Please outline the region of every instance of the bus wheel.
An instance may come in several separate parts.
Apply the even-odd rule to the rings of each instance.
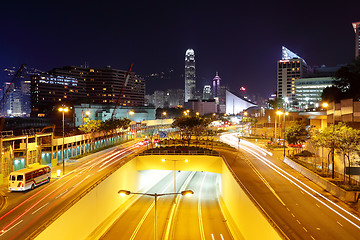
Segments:
[[[35,189],[34,188],[34,184],[31,185],[31,190]]]
[[[50,177],[49,177],[47,182],[50,182]]]

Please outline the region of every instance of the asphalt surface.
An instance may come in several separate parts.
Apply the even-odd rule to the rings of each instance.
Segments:
[[[52,168],[52,180],[47,184],[42,185],[32,190],[21,192],[9,192],[6,185],[1,185],[1,191],[6,194],[7,201],[6,206],[0,212],[0,239],[31,239],[65,211],[86,192],[89,188],[103,177],[111,173],[131,159],[130,155],[142,148],[135,142],[109,149],[87,157],[76,163],[68,164],[65,171],[66,175],[59,178],[56,177],[56,168]]]
[[[172,196],[162,197],[159,198],[157,212],[157,239],[233,239],[227,228],[227,226],[218,204],[216,187],[219,174],[197,172],[192,175],[188,172],[181,172],[177,178],[177,191],[181,191],[181,184],[183,188],[194,190],[194,195],[190,197],[186,197],[182,196],[177,199],[177,205],[172,205],[174,200]],[[124,213],[108,230],[100,239],[104,240],[111,239],[154,239],[154,209],[153,207],[154,199],[147,196],[143,196]],[[149,193],[160,192],[171,192],[173,187],[172,175],[170,175],[158,184],[153,189],[149,189]],[[174,206],[174,215],[171,215],[171,211]],[[186,179],[192,179],[187,183]]]
[[[254,145],[250,144],[246,141],[241,140],[239,148],[241,152],[223,150],[221,152],[225,157],[231,166],[238,179],[275,224],[286,237],[290,239],[359,239],[360,233],[360,221],[358,213],[347,205],[337,199],[281,161],[281,157],[282,153],[271,156]],[[238,141],[235,135],[229,135],[221,138],[224,142],[232,143],[234,147],[237,147]]]

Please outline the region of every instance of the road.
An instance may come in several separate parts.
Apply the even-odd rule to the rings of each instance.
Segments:
[[[287,237],[290,239],[327,239],[344,239],[348,240],[355,239],[359,239],[360,233],[360,219],[357,212],[325,191],[321,188],[307,179],[274,156],[254,145],[244,140],[240,141],[240,153],[233,151],[220,151],[228,161],[237,177],[247,190]],[[221,137],[221,140],[238,148],[238,140],[235,134],[226,134]]]
[[[10,192],[4,189],[0,189],[7,194],[8,202],[8,206],[0,212],[0,239],[21,239],[32,238],[43,229],[40,227],[46,227],[44,224],[58,216],[73,204],[71,203],[77,200],[79,196],[86,193],[87,189],[101,179],[111,173],[131,159],[130,155],[144,147],[135,142],[113,148],[110,150],[99,153],[87,158],[88,160],[76,165],[72,170],[68,170],[72,167],[67,167],[66,175],[58,179],[52,179],[50,183],[38,187],[33,190],[22,192]]]
[[[190,189],[194,191],[194,195],[190,197],[186,197],[182,196],[177,198],[177,204],[173,206],[174,196],[168,196],[160,197],[158,201],[157,220],[157,239],[211,239],[215,240],[232,239],[231,235],[228,230],[218,203],[216,187],[219,179],[219,174],[198,172],[181,172],[177,177],[177,191],[181,191],[185,189]],[[141,196],[111,227],[101,238],[102,240],[113,239],[154,239],[154,198],[147,196]],[[173,179],[171,174],[158,184],[148,191],[150,193],[160,193],[173,192]]]

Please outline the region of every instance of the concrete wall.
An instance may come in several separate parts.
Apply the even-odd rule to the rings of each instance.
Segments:
[[[126,189],[132,191],[137,191],[155,183],[169,173],[168,171],[162,171],[155,175],[151,175],[152,182],[145,176],[149,174],[145,171],[138,171],[148,169],[173,170],[174,162],[168,160],[176,160],[176,169],[188,171],[207,171],[211,172],[222,173],[221,189],[222,197],[220,202],[229,226],[234,234],[235,239],[281,239],[277,233],[259,210],[248,197],[238,183],[234,178],[221,157],[214,156],[180,155],[153,155],[151,156],[138,156],[123,166],[96,187],[67,211],[63,214],[47,228],[36,238],[37,240],[78,239],[95,239],[104,231],[105,227],[110,225],[129,203],[124,201],[129,198],[121,198],[117,193],[119,189]],[[162,162],[162,158],[169,161]],[[188,162],[184,161],[188,158]]]
[[[119,189],[124,189],[137,192],[140,188],[141,178],[139,173],[136,169],[136,160],[132,160],[123,166],[86,195],[42,232],[36,239],[42,240],[42,239],[46,240],[50,239],[54,240],[73,239],[85,239],[100,225],[117,209],[129,198],[120,197],[117,193]],[[153,178],[155,182],[165,176],[160,173]],[[147,184],[152,184],[148,180]]]
[[[223,212],[235,239],[282,239],[259,210],[248,197],[235,179],[224,162],[222,164],[222,176],[221,174],[222,185],[221,194],[222,198],[221,200]]]
[[[176,170],[189,171],[204,171],[208,172],[221,173],[222,170],[221,166],[222,158],[220,157],[199,155],[150,155],[148,156],[140,156],[136,157],[137,165],[137,170],[154,169],[163,170],[174,170],[174,161]],[[165,158],[165,162],[161,161]],[[188,162],[184,162],[187,158]]]
[[[297,171],[318,185],[343,201],[352,202],[356,202],[359,194],[359,192],[350,191],[346,191],[337,186],[318,175],[307,169],[287,158],[285,158],[284,162]]]

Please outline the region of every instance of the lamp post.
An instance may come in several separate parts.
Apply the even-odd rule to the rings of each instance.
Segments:
[[[188,161],[188,159],[182,160],[170,160],[162,159],[162,162],[171,161],[175,164],[173,165],[174,175],[174,192],[178,192],[176,190],[176,162],[183,162],[187,163]],[[174,201],[176,204],[176,199],[174,196]]]
[[[84,117],[84,113],[82,110],[82,125],[86,122],[89,120],[87,119],[85,122]],[[90,111],[85,111],[85,117],[86,117],[90,116]]]
[[[286,116],[290,113],[286,112],[285,112],[283,116],[283,121],[284,125],[283,130],[283,138],[284,140],[283,145],[284,143],[283,147],[283,151],[284,149],[283,153],[284,161],[285,159],[285,130]]]
[[[64,157],[65,159],[64,148],[64,116],[65,112],[68,112],[69,111],[68,107],[61,107],[58,109],[61,113],[62,112],[63,133],[62,140],[62,159],[63,171],[63,175],[65,175],[65,162]]]
[[[183,196],[190,196],[194,194],[195,193],[191,190],[186,190],[179,193],[173,192],[175,193],[160,193],[162,194],[154,193],[155,194],[143,193],[131,192],[127,190],[119,190],[118,193],[121,196],[126,196],[132,194],[149,196],[154,197],[154,236],[154,240],[158,239],[157,238],[157,199],[158,197],[170,195],[175,195],[173,196],[180,194]]]
[[[334,143],[333,141],[331,145],[332,165],[332,176],[333,180],[335,176],[334,163],[334,152],[335,154],[334,147]],[[333,134],[335,133],[335,105],[333,102],[332,106],[332,110],[333,114],[332,118]],[[325,103],[322,103],[322,106],[327,109],[329,105],[327,102],[323,102]]]
[[[276,120],[277,120],[275,116],[275,136],[274,142],[276,143],[277,141],[277,121]],[[280,116],[279,117],[279,124],[280,122],[280,117],[283,112],[279,110],[277,112],[276,110],[276,115]]]

